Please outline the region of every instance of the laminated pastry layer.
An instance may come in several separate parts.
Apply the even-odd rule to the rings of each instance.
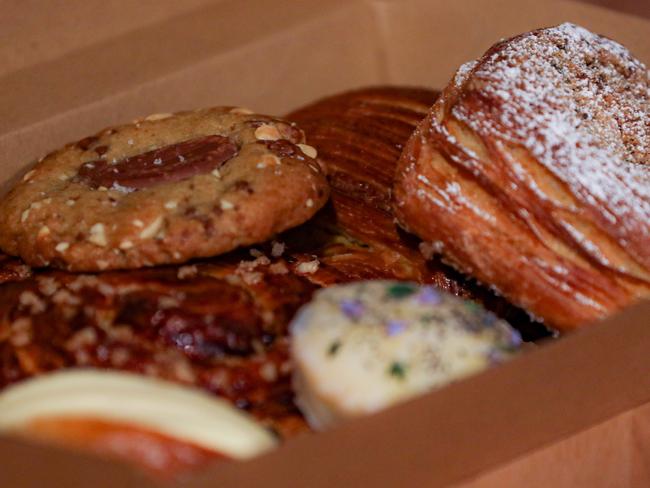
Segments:
[[[650,134],[649,78],[647,69],[622,46],[570,23],[535,31],[498,43],[476,62],[464,64],[413,135],[401,156],[395,187],[396,214],[403,226],[429,242],[431,249],[462,272],[479,280],[555,328],[571,329],[611,313],[650,294],[650,168],[648,161]]]
[[[331,187],[331,202],[313,220],[289,233],[292,241],[307,252],[314,249],[315,238],[320,241],[319,255],[322,266],[313,278],[322,284],[364,279],[401,279],[434,285],[453,294],[479,301],[518,327],[527,339],[535,339],[547,334],[543,327],[530,321],[527,315],[471,280],[467,279],[436,257],[432,259],[430,246],[401,231],[396,224],[391,205],[391,192],[398,159],[412,133],[428,112],[439,93],[431,90],[405,87],[371,87],[357,90],[325,98],[289,114],[286,118],[296,121],[305,132],[308,143],[318,149],[317,159],[326,174]]]

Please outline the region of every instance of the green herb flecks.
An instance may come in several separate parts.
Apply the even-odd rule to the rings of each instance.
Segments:
[[[341,342],[338,340],[334,340],[329,346],[327,352],[328,356],[335,356],[339,350],[341,346]]]
[[[399,299],[404,298],[413,294],[417,291],[417,287],[413,285],[406,283],[399,283],[388,286],[387,293],[390,298]]]
[[[405,379],[406,375],[406,365],[398,361],[394,361],[390,366],[388,370],[388,373],[390,376],[400,380]]]

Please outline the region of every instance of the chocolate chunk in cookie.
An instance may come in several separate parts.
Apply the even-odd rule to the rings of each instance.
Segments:
[[[193,258],[218,255],[239,247],[263,241],[310,218],[325,202],[328,196],[328,186],[315,160],[315,150],[305,144],[303,132],[291,123],[235,108],[222,107],[181,113],[151,116],[127,125],[108,129],[49,154],[34,167],[0,204],[0,247],[9,254],[20,256],[31,266],[49,265],[75,271],[135,268],[170,263],[181,263]]]

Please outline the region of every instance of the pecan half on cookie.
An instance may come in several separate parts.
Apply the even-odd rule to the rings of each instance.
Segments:
[[[34,266],[51,266],[78,271],[136,268],[169,263],[181,263],[193,258],[218,255],[239,247],[267,240],[273,235],[306,221],[324,204],[328,196],[328,185],[316,162],[314,149],[304,144],[304,133],[293,124],[238,108],[220,107],[173,114],[151,116],[127,125],[111,128],[60,149],[44,157],[0,203],[0,248]]]

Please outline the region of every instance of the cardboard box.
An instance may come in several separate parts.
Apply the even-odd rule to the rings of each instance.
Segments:
[[[499,38],[570,20],[622,42],[648,64],[650,60],[650,22],[583,4],[529,0],[393,0],[324,0],[310,2],[155,0],[113,2],[69,0],[59,3],[16,2],[3,9],[0,25],[0,175],[6,184],[27,168],[26,163],[63,143],[144,114],[220,104],[243,105],[258,111],[281,114],[318,97],[357,86],[382,83],[443,87],[458,65],[481,54]],[[252,461],[215,466],[183,483],[190,487],[231,486],[323,487],[328,486],[456,486],[479,488],[498,486],[591,487],[650,486],[650,475],[644,463],[650,456],[650,303],[646,303],[540,348],[507,364],[382,413],[350,423],[331,432],[295,438],[276,451]],[[0,487],[39,486],[155,486],[125,465],[6,438],[0,440]]]

